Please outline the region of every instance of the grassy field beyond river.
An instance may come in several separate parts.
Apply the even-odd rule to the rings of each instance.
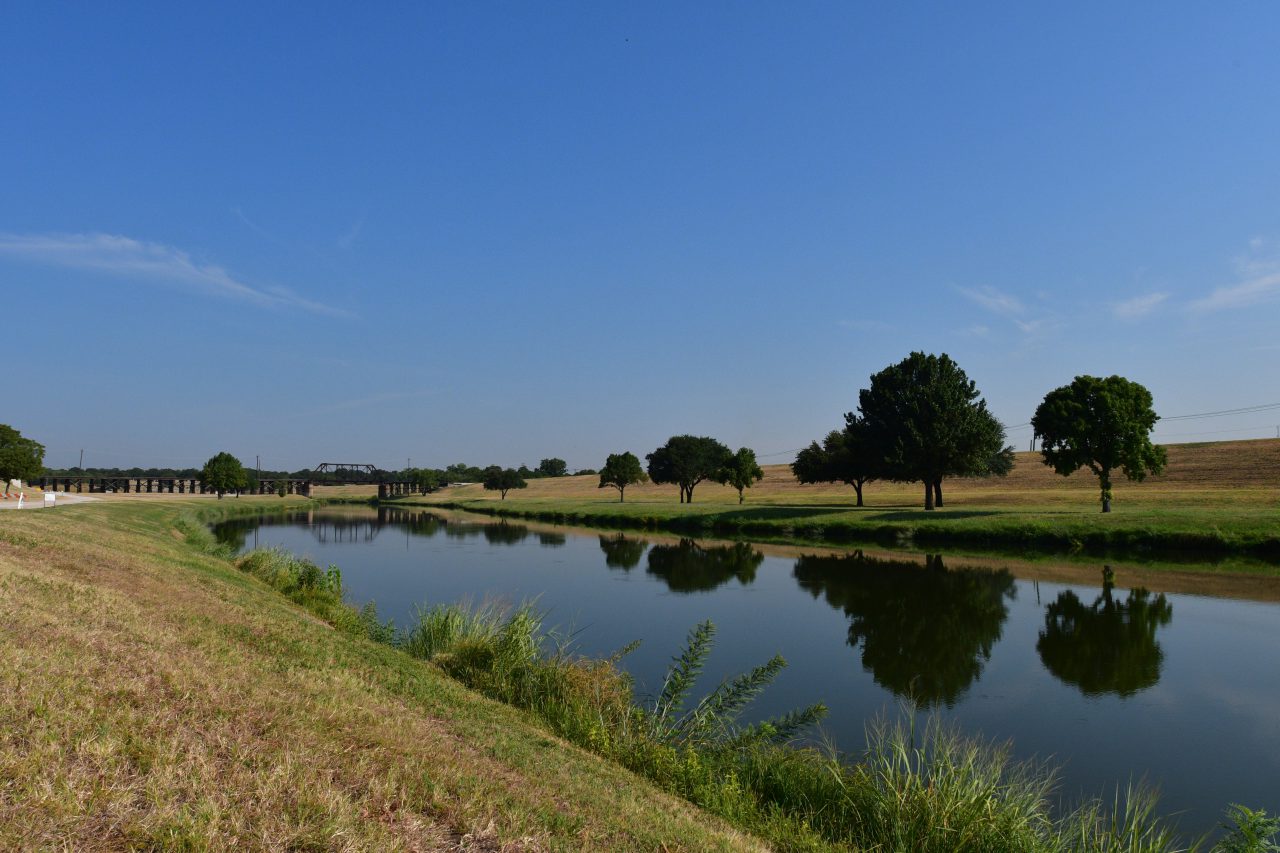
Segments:
[[[208,499],[110,501],[0,516],[0,849],[328,849],[332,850],[515,849],[760,849],[762,845],[618,767],[547,734],[520,712],[481,697],[395,649],[346,636],[222,560],[195,551],[173,525],[184,508],[214,509]],[[279,498],[235,502],[280,506]]]
[[[923,512],[920,484],[871,483],[865,488],[866,507],[855,508],[853,489],[842,485],[799,485],[786,465],[764,466],[765,479],[749,490],[741,506],[736,491],[712,482],[697,486],[693,505],[678,504],[676,487],[647,484],[628,488],[625,503],[618,503],[616,490],[597,488],[598,478],[589,475],[529,481],[528,489],[510,491],[505,500],[477,485],[451,487],[429,496],[403,499],[397,502],[446,504],[470,510],[517,515],[551,521],[778,539],[897,542],[921,546],[1040,547],[1054,550],[1132,548],[1209,553],[1246,553],[1273,558],[1280,554],[1280,439],[1169,446],[1167,472],[1141,483],[1117,482],[1113,513],[1100,513],[1097,480],[1086,471],[1062,478],[1041,463],[1039,453],[1018,453],[1015,469],[1007,478],[945,480],[945,508]]]

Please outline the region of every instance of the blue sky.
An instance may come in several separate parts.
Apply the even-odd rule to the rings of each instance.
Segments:
[[[778,460],[839,424],[871,374],[917,349],[953,355],[1008,426],[1025,424],[1044,393],[1081,373],[1124,375],[1147,385],[1165,416],[1280,402],[1280,52],[1280,4],[456,4],[274,5],[10,4],[0,36],[0,309],[11,349],[0,377],[1,419],[47,445],[49,465],[141,465],[198,465],[219,449],[288,470],[325,462],[522,464],[557,455],[576,467],[597,467],[609,451],[649,452],[674,433],[710,434]],[[1164,423],[1155,434],[1168,442],[1275,435],[1280,412]]]

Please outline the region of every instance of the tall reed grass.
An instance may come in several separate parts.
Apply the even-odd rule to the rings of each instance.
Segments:
[[[1104,853],[1167,853],[1204,848],[1204,841],[1181,844],[1169,824],[1155,816],[1156,795],[1141,786],[1118,792],[1110,804],[1095,799],[1068,811],[1056,807],[1054,770],[1047,766],[1012,761],[1008,747],[966,737],[934,718],[918,726],[914,710],[868,725],[866,751],[858,757],[794,743],[793,738],[820,718],[825,709],[815,705],[774,720],[740,726],[741,713],[786,663],[778,657],[722,685],[697,702],[689,703],[690,692],[712,649],[714,625],[697,625],[673,663],[658,697],[646,705],[636,700],[631,679],[617,663],[634,645],[600,661],[571,654],[566,639],[544,628],[543,614],[528,602],[517,607],[445,605],[419,609],[406,630],[380,621],[371,605],[360,612],[343,603],[341,573],[276,550],[250,552],[237,565],[346,632],[396,646],[488,697],[529,710],[563,738],[619,763],[659,785],[761,837],[780,850],[1005,851]],[[1216,848],[1262,853],[1273,850],[1264,813],[1244,810],[1235,814],[1237,846]],[[1241,825],[1240,815],[1264,816]]]

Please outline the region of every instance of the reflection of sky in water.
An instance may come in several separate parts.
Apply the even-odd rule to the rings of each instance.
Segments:
[[[773,715],[819,700],[832,709],[823,729],[844,750],[859,749],[864,720],[896,706],[896,696],[912,686],[968,731],[1014,742],[1016,755],[1050,757],[1061,766],[1063,795],[1106,794],[1144,775],[1163,789],[1160,812],[1185,811],[1187,829],[1208,830],[1229,802],[1280,810],[1280,618],[1280,605],[1166,593],[1169,614],[1138,631],[1105,615],[1133,601],[1121,571],[1108,606],[1100,584],[1088,586],[1011,579],[1008,575],[888,561],[797,560],[763,556],[746,546],[717,547],[673,542],[650,545],[627,535],[534,531],[519,525],[444,525],[420,516],[412,527],[364,524],[266,527],[242,531],[248,547],[278,545],[322,563],[337,563],[354,603],[376,601],[380,613],[405,626],[417,604],[492,599],[514,603],[534,598],[583,654],[602,656],[640,638],[643,645],[625,660],[642,696],[657,690],[666,667],[692,626],[708,618],[718,626],[716,645],[699,689],[783,653],[790,665],[754,706],[755,715]],[[1073,599],[1069,628],[1092,634],[1059,642],[1057,667],[1074,685],[1050,674],[1038,648],[1049,603]],[[1109,656],[1109,645],[1128,642],[1127,649]],[[913,679],[912,668],[933,668]]]

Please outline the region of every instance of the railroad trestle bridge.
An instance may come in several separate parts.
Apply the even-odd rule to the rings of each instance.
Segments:
[[[424,488],[422,484],[408,481],[378,482],[378,499],[384,499],[419,494],[425,495],[429,493],[428,489]]]
[[[83,476],[52,476],[31,481],[32,485],[37,485],[44,491],[87,493],[105,493],[109,492],[132,493],[213,494],[216,490],[206,487],[199,478],[179,477],[112,476],[97,477]],[[282,484],[286,494],[311,496],[312,483],[308,480],[294,479],[262,478],[253,487],[239,490],[228,490],[227,493],[250,494],[277,494]]]

